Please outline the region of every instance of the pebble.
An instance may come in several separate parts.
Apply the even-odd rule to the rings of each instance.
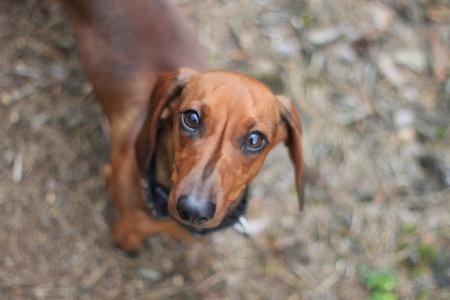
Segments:
[[[267,219],[261,218],[259,219],[254,219],[249,220],[249,230],[251,235],[257,235],[264,231],[267,227],[269,225],[269,221]]]
[[[50,68],[50,70],[52,78],[58,82],[61,82],[65,81],[68,77],[68,73],[67,69],[63,66],[59,64],[52,64]]]
[[[416,131],[412,128],[407,127],[399,130],[398,135],[398,137],[401,141],[406,142],[411,142],[415,141],[416,137]]]
[[[12,110],[9,114],[8,118],[10,123],[13,124],[17,123],[20,119],[20,115],[18,111],[16,110]]]
[[[356,61],[358,57],[356,53],[352,47],[348,44],[340,44],[339,46],[338,44],[334,50],[335,55],[343,62],[350,63],[352,63]]]
[[[257,75],[258,74],[277,74],[277,66],[272,60],[259,58],[255,58],[252,62],[255,67]]]
[[[322,28],[316,28],[309,30],[306,34],[307,39],[312,43],[315,45],[320,46],[326,45],[331,43],[335,41],[341,36],[342,32],[341,32],[340,28],[334,27],[326,27]]]
[[[296,53],[298,48],[298,47],[295,41],[291,39],[272,39],[272,47],[275,52],[284,57],[289,57]]]
[[[377,64],[378,62],[378,67],[382,75],[395,86],[399,86],[405,83],[405,79],[403,75],[399,69],[395,64],[390,56],[384,55],[378,59]]]
[[[6,164],[7,165],[11,165],[9,164],[13,163],[15,156],[15,152],[11,150],[6,150],[5,152],[4,150],[3,158]]]
[[[10,94],[8,93],[4,93],[0,96],[0,100],[5,106],[9,106],[13,101],[13,100]]]
[[[37,131],[41,130],[42,126],[48,121],[49,117],[47,114],[42,113],[35,116],[30,120],[30,126],[33,132],[37,132]]]
[[[185,281],[183,276],[179,274],[175,275],[172,279],[172,284],[176,286],[176,287],[180,287],[184,285],[184,281]]]
[[[394,11],[387,6],[380,3],[371,3],[368,11],[370,11],[372,15],[372,21],[375,27],[379,30],[386,30],[394,20],[395,19],[395,15]]]
[[[402,109],[398,111],[397,111],[394,118],[394,122],[397,128],[398,127],[399,128],[406,127],[412,124],[415,120],[415,116],[414,112],[408,109]]]
[[[139,275],[143,277],[152,281],[156,281],[161,279],[161,274],[158,272],[152,269],[146,268],[139,268],[138,271]]]
[[[425,54],[422,50],[418,49],[400,49],[394,52],[393,58],[396,63],[416,72],[421,73],[425,71],[427,67],[427,58]]]

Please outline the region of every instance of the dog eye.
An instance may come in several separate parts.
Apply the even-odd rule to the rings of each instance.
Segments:
[[[244,138],[243,145],[242,145],[245,151],[248,152],[252,153],[256,153],[262,150],[267,143],[267,140],[265,136],[261,133],[257,131],[253,131]]]
[[[183,128],[189,131],[194,131],[200,128],[201,124],[201,120],[200,117],[196,111],[191,109],[189,109],[182,112],[181,115],[180,120],[181,118],[181,124]]]

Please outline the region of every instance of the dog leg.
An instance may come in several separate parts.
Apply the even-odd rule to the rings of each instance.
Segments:
[[[127,252],[132,251],[139,247],[146,236],[159,231],[158,221],[152,219],[147,213],[144,201],[144,194],[141,176],[137,164],[135,152],[135,144],[138,133],[141,127],[146,114],[147,105],[145,101],[115,100],[106,103],[102,101],[103,107],[109,119],[111,130],[112,156],[110,174],[108,181],[109,188],[114,205],[118,212],[118,219],[113,228],[113,236],[120,248]],[[116,103],[112,110],[111,103]]]
[[[118,212],[119,216],[113,228],[113,238],[122,250],[129,252],[136,250],[142,243],[146,237],[161,232],[166,233],[177,239],[188,240],[194,239],[187,231],[175,222],[171,220],[158,220],[149,215],[144,198],[144,190],[136,156],[135,147],[137,136],[147,113],[147,103],[144,101],[115,101],[115,103],[121,103],[121,109],[106,109],[111,128],[112,154],[111,167],[109,173],[108,185],[114,205]]]

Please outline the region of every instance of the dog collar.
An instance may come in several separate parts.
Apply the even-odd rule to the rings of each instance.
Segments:
[[[154,155],[145,176],[145,196],[147,205],[155,218],[164,219],[170,217],[168,210],[168,202],[170,190],[156,182],[154,174],[155,174],[155,155]],[[196,228],[179,222],[179,224],[195,235],[200,235],[200,236],[222,230],[233,225],[242,225],[248,202],[248,196],[249,192],[247,187],[240,197],[237,204],[232,208],[220,224],[211,228]]]

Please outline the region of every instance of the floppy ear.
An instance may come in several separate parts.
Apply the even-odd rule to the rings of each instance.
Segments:
[[[302,143],[301,139],[302,131],[301,123],[299,113],[294,103],[286,97],[278,95],[276,96],[280,103],[281,119],[286,127],[285,144],[288,148],[290,157],[294,166],[295,176],[295,183],[297,191],[300,210],[303,210],[304,200],[303,167],[304,164],[303,159]]]
[[[136,154],[140,171],[145,173],[156,146],[157,140],[157,134],[159,123],[165,109],[170,102],[179,96],[190,78],[198,72],[187,68],[181,68],[174,71],[161,74],[158,78],[154,86],[149,103],[147,116],[145,122],[136,142]]]

